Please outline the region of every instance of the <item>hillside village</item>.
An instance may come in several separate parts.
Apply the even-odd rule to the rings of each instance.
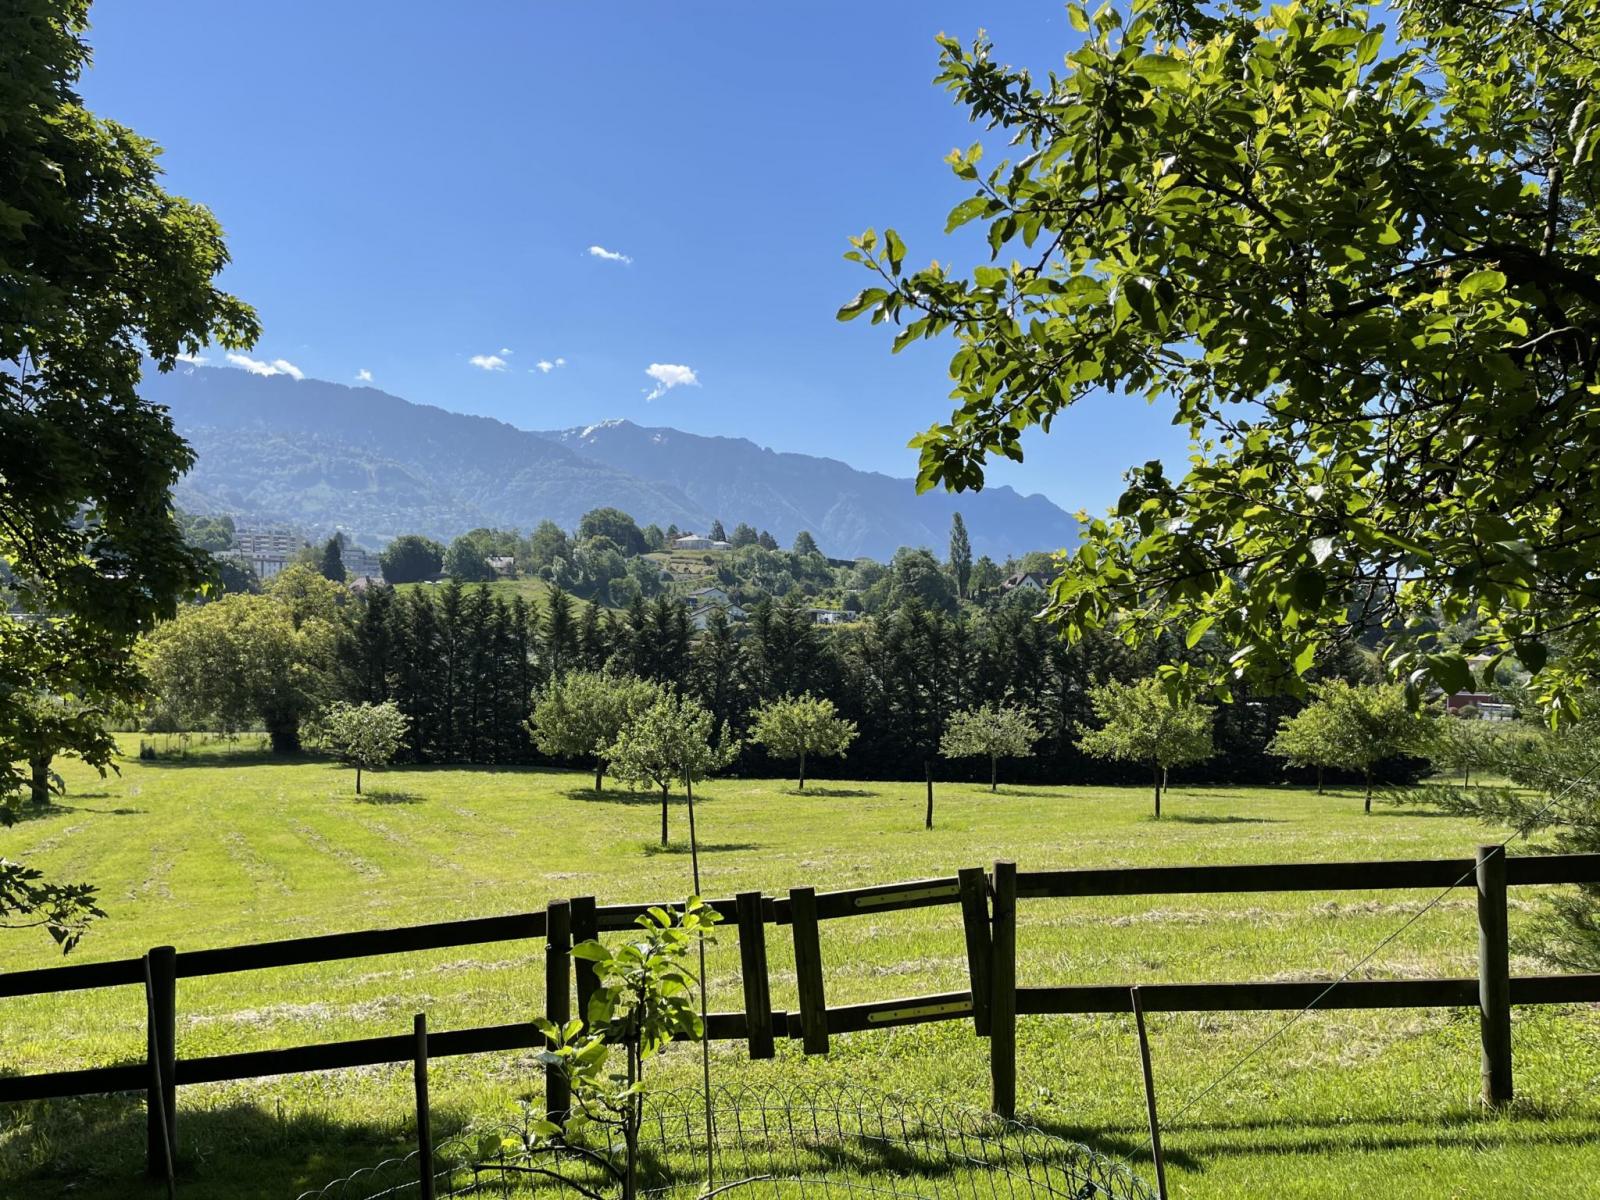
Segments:
[[[809,533],[801,532],[786,550],[770,534],[739,522],[730,535],[718,520],[703,533],[638,524],[617,509],[599,509],[587,514],[571,534],[546,521],[526,537],[514,531],[474,529],[446,545],[418,535],[403,535],[381,550],[363,546],[341,533],[319,544],[295,530],[238,528],[229,517],[185,517],[195,544],[215,556],[224,590],[254,590],[296,563],[312,567],[362,592],[373,585],[428,586],[451,580],[538,591],[540,583],[608,608],[625,609],[637,598],[675,597],[688,607],[693,628],[704,632],[714,608],[738,624],[761,599],[801,598],[817,625],[843,625],[882,610],[910,585],[925,605],[951,612],[961,603],[993,604],[1018,591],[1041,599],[1053,574],[1052,556],[1041,551],[1000,563],[959,550],[966,534],[958,513],[952,525],[952,558],[944,562],[927,549],[902,549],[887,565],[868,558],[842,559],[825,556]]]

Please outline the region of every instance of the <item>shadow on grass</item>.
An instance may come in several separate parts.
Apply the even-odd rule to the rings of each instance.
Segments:
[[[416,805],[427,803],[425,798],[413,793],[389,789],[377,790],[368,788],[360,795],[353,796],[356,802],[375,806],[394,805]]]
[[[663,855],[689,855],[691,846],[686,842],[671,841],[664,847],[658,842],[646,843],[642,844],[642,851],[647,857]],[[759,850],[762,846],[756,843],[731,843],[701,843],[698,848],[700,853],[733,852]]]
[[[561,794],[569,799],[581,802],[611,804],[627,806],[654,806],[659,809],[661,802],[660,791],[646,792],[634,792],[623,789],[607,790],[597,793],[591,788],[574,788],[564,790]],[[674,809],[685,807],[685,797],[681,791],[675,790],[669,795],[669,803]],[[698,808],[709,802],[709,798],[701,794],[697,788],[694,802]]]
[[[1600,1136],[1600,1121],[1518,1104],[1508,1114],[1467,1111],[1435,1114],[1422,1118],[1400,1114],[1316,1119],[1256,1118],[1233,1121],[1182,1121],[1163,1128],[1163,1148],[1168,1162],[1200,1174],[1208,1160],[1230,1157],[1292,1158],[1402,1150],[1488,1150],[1537,1146],[1589,1146]],[[1150,1163],[1147,1137],[1123,1129],[1043,1120],[1032,1122],[1043,1131],[1140,1164]],[[1563,1129],[1540,1129],[1543,1123],[1563,1121]]]
[[[337,1120],[320,1113],[281,1114],[250,1103],[235,1102],[204,1108],[179,1107],[177,1119],[177,1192],[253,1200],[283,1200],[414,1150],[414,1122],[409,1107],[399,1107],[382,1121]],[[71,1196],[83,1200],[166,1196],[165,1184],[145,1180],[146,1114],[142,1094],[123,1094],[0,1105],[0,1194],[21,1197]],[[462,1129],[466,1115],[435,1106],[431,1115],[436,1143]]]
[[[1206,825],[1285,823],[1282,818],[1248,817],[1228,815],[1183,814],[1164,813],[1162,820],[1176,823]]]
[[[880,792],[865,789],[820,787],[810,786],[800,789],[790,785],[780,789],[781,794],[802,798],[807,797],[832,798],[860,798],[881,796]]]
[[[15,824],[72,814],[123,815],[142,815],[148,810],[126,806],[107,808],[78,804],[52,803],[39,807],[26,802],[13,813],[13,820]],[[93,793],[77,798],[106,797],[109,793]]]

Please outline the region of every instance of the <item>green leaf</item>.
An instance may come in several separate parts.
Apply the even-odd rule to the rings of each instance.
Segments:
[[[881,302],[889,294],[882,288],[869,288],[863,290],[838,310],[835,318],[842,322],[852,320],[863,312]]]
[[[1157,85],[1169,83],[1186,75],[1186,65],[1180,60],[1167,55],[1153,54],[1144,54],[1135,59],[1132,65],[1134,71]]]
[[[1474,272],[1465,277],[1458,286],[1459,294],[1464,298],[1470,298],[1503,290],[1506,284],[1506,277],[1502,272],[1492,269],[1483,269]]]
[[[1190,625],[1185,640],[1186,647],[1191,649],[1195,647],[1214,623],[1216,618],[1210,614],[1201,618]]]

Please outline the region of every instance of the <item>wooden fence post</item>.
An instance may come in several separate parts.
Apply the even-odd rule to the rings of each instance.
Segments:
[[[1015,1116],[1016,1092],[1016,868],[1013,862],[995,861],[992,878],[993,912],[991,944],[990,1058],[991,1074],[991,1108],[998,1115],[1009,1120]]]
[[[739,892],[735,898],[747,1034],[748,1051],[752,1060],[774,1058],[775,1049],[764,925],[762,896],[760,892]]]
[[[597,939],[599,935],[598,917],[595,897],[574,897],[570,901],[570,918],[571,938],[573,945]],[[599,985],[599,979],[593,963],[585,959],[574,959],[576,990],[577,1016],[584,1021],[587,1028],[589,1002]]]
[[[1486,1104],[1498,1107],[1509,1103],[1513,1097],[1510,984],[1507,903],[1506,860],[1503,846],[1479,846],[1476,861],[1477,900],[1479,931],[1479,995],[1482,1054],[1482,1098]]]
[[[557,1026],[564,1026],[571,1018],[570,909],[567,901],[551,901],[547,908],[545,980],[546,988],[546,1018]],[[570,1086],[566,1075],[556,1066],[546,1068],[546,1119],[560,1123],[565,1117],[570,1106]]]
[[[818,922],[814,888],[806,887],[790,890],[791,927],[794,945],[800,1018],[804,1051],[808,1054],[827,1054],[829,1049],[829,1041]]]
[[[972,998],[974,1030],[978,1036],[988,1036],[990,1028],[991,980],[991,941],[987,878],[981,867],[959,869],[958,880],[969,972],[969,984]]]
[[[434,1160],[428,1088],[429,1054],[426,1017],[423,1012],[414,1015],[414,1086],[416,1102],[419,1181],[419,1200],[435,1200]]]
[[[175,1065],[176,951],[171,945],[151,948],[146,956],[147,1020],[147,1060],[150,1076],[147,1092],[147,1173],[151,1179],[165,1179],[172,1186],[173,1165],[177,1156],[175,1117],[176,1100]]]

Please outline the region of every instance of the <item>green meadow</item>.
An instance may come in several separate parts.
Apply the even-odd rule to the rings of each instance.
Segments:
[[[165,943],[185,949],[537,909],[552,899],[589,894],[604,902],[680,899],[690,890],[686,811],[673,799],[673,844],[657,846],[657,801],[610,785],[597,797],[583,772],[406,768],[371,775],[359,800],[349,771],[323,761],[274,762],[247,749],[199,744],[186,759],[137,760],[132,737],[119,774],[106,779],[67,763],[68,795],[3,835],[6,855],[101,886],[106,912],[68,961],[122,958]],[[1600,1008],[1519,1008],[1515,1024],[1517,1103],[1501,1114],[1479,1108],[1476,1011],[1313,1012],[1187,1110],[1188,1100],[1286,1020],[1286,1014],[1155,1014],[1149,1019],[1173,1196],[1198,1198],[1377,1196],[1491,1198],[1600,1195]],[[1397,804],[1363,816],[1358,792],[1176,787],[1153,822],[1145,789],[940,785],[934,831],[924,831],[922,785],[825,781],[798,793],[786,780],[728,778],[704,784],[697,808],[706,894],[809,885],[824,890],[936,875],[1009,857],[1023,869],[1460,856],[1505,833]],[[1018,930],[1020,984],[1331,979],[1420,909],[1431,892],[1351,892],[1022,902]],[[542,1006],[543,944],[515,942],[179,982],[179,1057],[405,1032],[419,1010],[435,1030],[527,1019]],[[394,1066],[181,1089],[179,1119],[182,1197],[286,1198],[407,1147],[413,1124],[409,1067]],[[1022,1018],[1018,1035],[1019,1110],[1030,1122],[1133,1161],[1148,1176],[1142,1089],[1131,1020],[1114,1016]],[[784,1043],[775,1062],[746,1063],[737,1044],[717,1044],[713,1062],[719,1081],[761,1089],[843,1082],[981,1109],[988,1097],[986,1046],[964,1021],[835,1037],[825,1059]],[[0,1108],[0,1195],[100,1198],[161,1194],[141,1181],[145,1118],[140,1095]],[[966,988],[959,911],[941,908],[825,923],[821,939],[830,1004]],[[143,997],[136,988],[0,1001],[0,1070],[26,1072],[143,1060]],[[542,1083],[529,1055],[480,1055],[433,1063],[435,1126],[445,1131],[498,1115]],[[1474,896],[1464,890],[1445,898],[1360,972],[1371,979],[1475,974]],[[0,941],[0,969],[38,968],[60,960],[43,933],[16,931]],[[741,1007],[732,933],[709,956],[713,1009]],[[785,926],[768,931],[775,1006],[794,1007],[793,957]],[[693,1082],[699,1053],[683,1045],[667,1052],[660,1080]],[[1513,939],[1540,904],[1527,888],[1511,895]],[[1514,956],[1514,972],[1541,971],[1536,960]]]

